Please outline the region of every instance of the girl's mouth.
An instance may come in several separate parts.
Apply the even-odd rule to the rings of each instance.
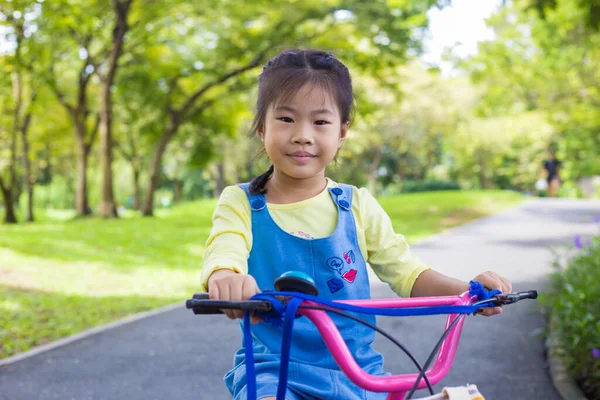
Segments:
[[[312,154],[307,152],[301,151],[300,151],[292,153],[288,155],[299,164],[306,164],[310,162],[310,161],[316,156]]]

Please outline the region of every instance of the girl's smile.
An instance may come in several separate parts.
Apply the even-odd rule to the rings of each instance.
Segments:
[[[298,150],[288,155],[298,163],[298,164],[303,165],[307,164],[311,161],[317,156],[307,151]]]

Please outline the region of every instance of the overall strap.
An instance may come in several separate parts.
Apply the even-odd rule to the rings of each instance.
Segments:
[[[338,183],[339,187],[331,188],[329,190],[335,203],[336,203],[339,209],[346,211],[350,211],[352,207],[353,190],[352,186],[345,184],[339,184]]]
[[[250,183],[242,183],[237,185],[243,189],[247,196],[249,201],[250,207],[253,212],[257,212],[263,210],[266,206],[266,200],[264,194],[250,194],[249,189]]]

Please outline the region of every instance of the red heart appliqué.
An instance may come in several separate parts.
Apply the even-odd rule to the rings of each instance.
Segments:
[[[343,278],[347,281],[351,283],[353,283],[355,279],[357,274],[357,270],[353,269],[350,269],[352,270],[346,272],[343,274]]]

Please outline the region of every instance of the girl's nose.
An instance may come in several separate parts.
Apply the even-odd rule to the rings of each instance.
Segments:
[[[293,143],[304,145],[309,145],[314,143],[312,132],[310,132],[309,128],[302,128],[295,132],[295,133],[292,139]]]

